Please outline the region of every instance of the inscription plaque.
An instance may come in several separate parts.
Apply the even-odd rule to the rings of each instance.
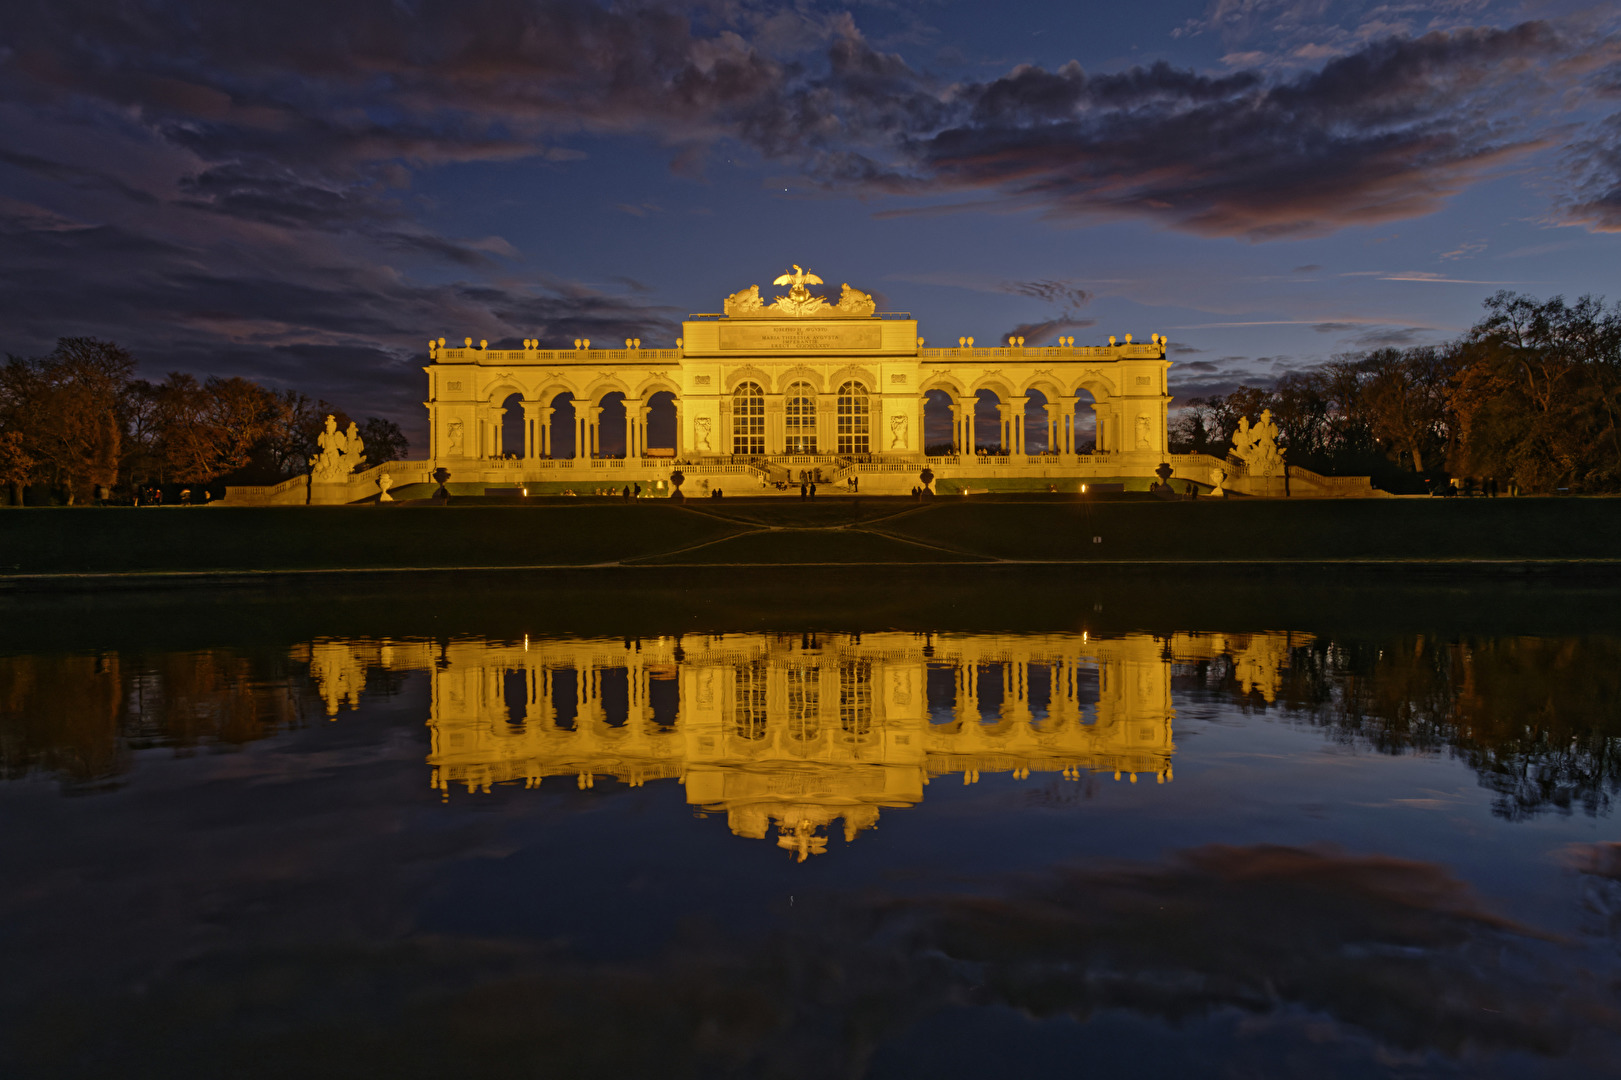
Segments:
[[[881,325],[874,323],[797,325],[721,324],[719,328],[719,345],[722,350],[739,350],[785,352],[805,352],[851,350],[876,350],[881,348]]]

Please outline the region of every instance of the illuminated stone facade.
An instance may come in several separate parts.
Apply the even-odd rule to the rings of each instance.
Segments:
[[[954,347],[927,347],[916,321],[901,313],[874,313],[871,298],[846,285],[837,304],[809,293],[804,283],[821,280],[797,268],[777,281],[792,288],[768,305],[754,286],[726,299],[724,314],[689,316],[675,349],[593,347],[490,349],[474,343],[432,342],[428,374],[432,468],[445,468],[462,483],[519,484],[571,481],[580,487],[665,479],[677,461],[689,477],[712,476],[731,493],[752,493],[809,478],[825,484],[858,477],[863,491],[909,490],[925,465],[941,478],[1048,480],[1133,477],[1146,482],[1167,455],[1167,368],[1164,344],[1157,334],[1149,342],[1025,347],[1021,339],[986,349],[964,339]],[[980,398],[997,414],[990,431],[974,415]],[[932,391],[938,418],[931,433],[924,412]],[[648,437],[653,425],[669,432],[657,446]],[[649,425],[653,411],[672,410],[663,424]],[[521,426],[506,422],[513,408],[521,410]],[[610,403],[617,431],[603,426]]]

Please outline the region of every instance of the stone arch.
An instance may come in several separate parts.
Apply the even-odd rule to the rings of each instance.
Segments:
[[[982,391],[988,391],[995,395],[1000,401],[1005,402],[1018,395],[1014,391],[1015,384],[1000,374],[983,375],[972,383],[969,389],[970,395],[977,395]]]
[[[1098,373],[1087,372],[1075,381],[1071,393],[1078,394],[1084,391],[1099,401],[1118,396],[1118,391],[1112,382],[1106,377]]]
[[[778,388],[779,392],[785,391],[787,387],[795,383],[803,382],[809,385],[820,395],[828,392],[828,384],[821,374],[806,365],[800,364],[779,373],[778,378]]]
[[[773,380],[766,372],[752,365],[746,365],[727,371],[724,381],[726,395],[732,395],[740,385],[751,382],[757,384],[765,394],[773,393]]]
[[[968,396],[968,391],[963,381],[953,374],[945,373],[939,373],[925,378],[921,383],[919,390],[920,395],[925,395],[932,390],[939,390],[949,395],[954,399]]]
[[[491,386],[485,396],[488,404],[494,407],[500,407],[503,402],[515,394],[522,399],[528,396],[527,392],[515,379],[503,378]]]
[[[650,375],[637,385],[635,396],[646,399],[657,393],[667,392],[677,397],[680,397],[680,386],[666,376],[658,375]]]
[[[632,396],[628,387],[618,376],[609,376],[600,378],[591,384],[585,395],[595,407],[601,407],[605,398],[610,394],[617,393],[625,397]]]
[[[953,407],[960,396],[956,389],[935,385],[923,388],[921,395],[921,416],[923,428],[923,444],[925,453],[933,455],[946,455],[957,453]]]
[[[627,394],[620,390],[609,390],[593,403],[601,411],[596,418],[597,436],[597,456],[605,458],[620,458],[626,456],[626,434],[625,429],[626,407],[624,403]]]
[[[497,419],[499,430],[498,454],[502,457],[520,457],[524,456],[526,415],[522,403],[526,397],[520,392],[515,391],[495,402],[496,406],[504,409],[504,414]]]
[[[973,391],[973,445],[965,448],[964,452],[972,454],[983,448],[988,450],[1003,449],[1001,434],[1001,406],[1007,404],[1012,396],[1005,388],[1005,384],[993,380],[987,385],[977,385]]]
[[[1053,376],[1047,375],[1036,375],[1025,380],[1018,386],[1021,394],[1027,395],[1034,391],[1038,391],[1049,401],[1055,401],[1066,394],[1063,384]]]
[[[824,392],[833,393],[846,382],[855,381],[865,385],[869,394],[878,394],[882,392],[876,375],[873,371],[850,363],[827,376],[824,383]]]

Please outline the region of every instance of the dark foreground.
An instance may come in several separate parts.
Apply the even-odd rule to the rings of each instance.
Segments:
[[[942,567],[1037,562],[1065,566],[1179,562],[1216,568],[1249,564],[1352,563],[1567,563],[1599,568],[1621,560],[1621,499],[1240,500],[1163,503],[1150,498],[1106,500],[1054,496],[1045,498],[906,499],[774,500],[665,501],[557,500],[524,506],[425,505],[289,508],[16,509],[0,511],[0,588],[85,586],[72,575],[193,575],[450,570],[481,568],[907,565]]]
[[[306,581],[250,592],[12,594],[0,607],[0,1074],[9,1077],[561,1076],[952,1077],[1007,1075],[1354,1077],[1575,1077],[1612,1075],[1621,1045],[1621,869],[1613,805],[1621,784],[1621,647],[1614,589],[1532,576],[1498,586],[1405,576],[1356,582],[1072,573],[994,566],[963,573],[850,568],[826,576],[682,567],[625,592],[582,570],[536,582],[491,571],[449,586],[334,588]]]

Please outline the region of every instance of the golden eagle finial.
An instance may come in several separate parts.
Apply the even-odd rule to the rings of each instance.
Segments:
[[[785,273],[774,280],[773,285],[786,285],[803,287],[808,284],[824,284],[823,279],[801,268],[798,264],[792,264],[793,274]]]

